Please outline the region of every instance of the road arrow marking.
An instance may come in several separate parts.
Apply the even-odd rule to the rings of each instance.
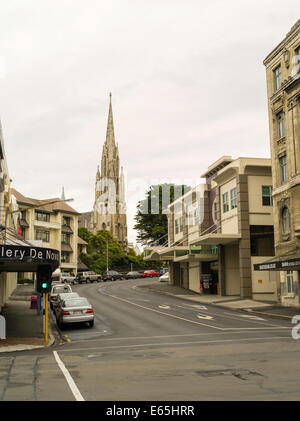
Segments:
[[[168,305],[159,305],[158,307],[162,309],[170,309],[170,306]]]
[[[197,317],[200,319],[212,320],[214,318],[211,316],[207,315],[197,314]]]

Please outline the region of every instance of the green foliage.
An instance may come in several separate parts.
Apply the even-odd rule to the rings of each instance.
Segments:
[[[190,190],[190,187],[185,185],[164,184],[158,185],[151,186],[149,190],[146,193],[146,198],[138,203],[137,208],[137,213],[135,217],[136,223],[134,227],[138,232],[137,241],[144,245],[148,245],[152,243],[159,245],[166,244],[168,231],[167,210],[167,206],[175,200]]]
[[[100,230],[94,235],[85,228],[80,227],[78,230],[78,235],[83,239],[88,242],[87,253],[81,253],[80,256],[81,261],[91,270],[95,271],[97,273],[102,273],[106,270],[107,264],[107,255],[108,257],[108,268],[114,270],[118,270],[126,272],[130,271],[131,267],[130,263],[133,263],[133,270],[141,270],[149,268],[155,268],[160,267],[160,263],[153,265],[153,262],[147,262],[143,260],[143,255],[139,256],[136,256],[134,250],[130,249],[128,253],[124,252],[116,239],[112,237],[111,233],[106,230]]]

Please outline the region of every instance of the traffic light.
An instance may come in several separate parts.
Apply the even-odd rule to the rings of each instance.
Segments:
[[[37,275],[36,288],[37,292],[43,293],[47,293],[51,291],[51,279],[52,271],[51,266],[43,266],[39,265],[37,269]]]

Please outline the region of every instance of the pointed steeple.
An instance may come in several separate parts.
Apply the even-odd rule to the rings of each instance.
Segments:
[[[111,99],[112,95],[110,92],[109,96],[110,96],[109,110],[107,127],[106,138],[106,143],[107,145],[111,144],[115,145],[114,128],[113,120],[112,103]]]
[[[61,200],[65,201],[66,200],[65,197],[64,187],[62,187],[62,191]]]

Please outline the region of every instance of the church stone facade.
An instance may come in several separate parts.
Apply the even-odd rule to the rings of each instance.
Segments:
[[[84,226],[95,234],[99,230],[104,229],[110,231],[113,237],[117,239],[122,248],[126,250],[128,245],[127,232],[127,218],[126,213],[125,190],[124,176],[123,169],[120,164],[118,145],[115,141],[111,94],[110,99],[108,121],[107,125],[106,140],[103,146],[101,164],[101,171],[98,166],[96,175],[95,192],[95,198],[93,210],[94,211],[83,213],[79,219],[79,226]]]

